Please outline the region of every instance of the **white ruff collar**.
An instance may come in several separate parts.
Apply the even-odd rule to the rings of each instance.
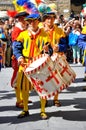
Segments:
[[[34,35],[38,34],[40,30],[38,27],[38,30],[36,32],[32,31],[30,28],[28,29],[29,31],[30,36],[31,34]]]

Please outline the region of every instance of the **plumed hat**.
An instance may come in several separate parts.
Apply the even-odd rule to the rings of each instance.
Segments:
[[[51,10],[52,9],[48,6],[46,5],[48,4],[41,3],[40,5],[39,3],[38,10],[41,14],[47,13],[45,12],[50,12]]]
[[[38,10],[42,15],[43,22],[47,17],[52,17],[56,18],[56,15],[54,9],[53,11],[51,7],[48,7],[50,6],[44,3],[41,3],[40,5],[39,3]]]

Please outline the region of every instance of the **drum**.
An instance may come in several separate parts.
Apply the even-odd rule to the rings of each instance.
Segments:
[[[25,68],[24,72],[28,79],[31,80],[32,84],[33,82],[34,88],[40,97],[45,99],[50,98],[50,97],[55,95],[57,92],[61,92],[64,89],[65,85],[59,72],[60,71],[57,71],[54,67],[53,61],[51,59],[47,54],[43,54],[33,59],[29,65]]]
[[[74,71],[70,66],[66,60],[66,58],[64,54],[61,55],[56,53],[55,54],[54,53],[52,57],[51,55],[51,58],[54,63],[55,69],[57,69],[60,73],[67,88],[75,79],[76,75]]]
[[[69,63],[67,62],[66,57],[64,54],[61,56],[63,60],[65,63],[66,65],[67,63],[67,67],[68,66],[70,70],[73,75],[74,79],[76,78],[76,73],[74,71],[71,67]]]

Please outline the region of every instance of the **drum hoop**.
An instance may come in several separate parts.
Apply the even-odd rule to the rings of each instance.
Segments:
[[[35,73],[45,66],[50,59],[50,57],[48,55],[44,54],[40,54],[39,56],[35,57],[31,60],[30,64],[27,65],[27,67],[25,67],[24,72],[26,74],[31,74]],[[38,59],[44,56],[48,56],[47,57],[46,61],[36,68],[28,72],[25,72],[25,70],[28,66],[29,68],[29,65]]]

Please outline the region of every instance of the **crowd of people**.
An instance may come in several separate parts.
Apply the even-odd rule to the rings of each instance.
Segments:
[[[11,34],[13,26],[13,20],[14,22],[13,18],[8,18],[10,19],[6,19],[4,20],[0,19],[0,41],[2,49],[2,55],[1,66],[0,70],[3,66],[4,68],[7,67],[11,67],[11,63],[12,49],[12,45]]]
[[[55,18],[54,24],[55,24],[59,27],[63,29],[66,34],[67,37],[65,43],[66,41],[67,46],[66,50],[65,50],[67,58],[67,61],[75,64],[77,63],[80,64],[82,60],[83,50],[79,47],[76,44],[78,36],[79,34],[80,36],[83,26],[85,26],[85,22],[84,20],[82,24],[82,19],[78,16],[76,16],[72,18],[69,20],[65,20],[64,16],[62,15],[58,16],[60,17]],[[0,20],[0,38],[2,43],[3,53],[2,63],[2,67],[10,67],[11,65],[12,48],[12,31],[14,26],[17,22],[17,18],[10,18],[12,17],[9,18],[4,20]],[[76,32],[76,36],[75,34]],[[73,39],[74,37],[74,41]]]
[[[63,15],[58,16],[55,12],[49,11],[51,12],[44,13],[43,15],[37,14],[29,14],[26,12],[21,12],[19,13],[13,18],[10,17],[4,21],[0,20],[0,72],[2,67],[12,67],[13,69],[13,73],[11,81],[11,86],[15,89],[16,99],[16,107],[24,109],[23,110],[18,116],[18,118],[22,118],[28,116],[29,116],[28,107],[29,92],[33,89],[33,85],[30,80],[29,81],[23,71],[25,66],[25,65],[35,57],[41,54],[48,54],[50,57],[54,52],[59,54],[57,55],[65,54],[66,57],[68,62],[73,62],[71,63],[80,65],[83,62],[83,66],[84,64],[86,66],[86,37],[86,19],[85,17],[82,24],[82,20],[78,15],[68,20],[65,19]],[[46,119],[49,117],[47,116],[45,108],[47,103],[47,99],[44,99],[40,97],[40,102],[41,106],[40,115],[42,119]],[[62,105],[59,101],[59,90],[58,92],[54,94],[53,103],[53,104],[58,107]],[[84,81],[86,81],[86,67],[85,70]],[[83,60],[82,59],[82,54],[83,56]],[[31,102],[30,99],[29,102]]]

